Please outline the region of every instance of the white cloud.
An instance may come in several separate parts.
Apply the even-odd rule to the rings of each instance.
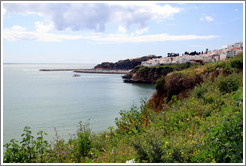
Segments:
[[[206,16],[205,19],[209,22],[213,21],[214,19],[210,16]]]
[[[143,28],[136,31],[136,34],[143,34],[144,32],[148,32],[148,27],[144,28]]]
[[[48,33],[45,31],[39,31],[42,29],[38,28],[37,31],[31,32],[26,31],[25,28],[21,27],[22,26],[15,25],[10,28],[4,29],[3,32],[3,38],[4,40],[15,41],[23,41],[28,40],[35,41],[54,42],[58,42],[64,40],[69,40],[82,39],[83,37],[84,36],[76,35],[57,34]]]
[[[23,27],[18,25],[14,25],[16,26],[12,26],[11,29],[17,31],[25,31],[27,29]]]
[[[136,29],[142,29],[147,27],[147,22],[151,20],[163,20],[171,18],[174,15],[182,10],[181,8],[171,6],[167,4],[163,5],[152,3],[114,3],[111,2],[107,3],[46,3],[4,3],[4,7],[8,13],[31,14],[37,14],[43,17],[48,20],[53,24],[55,29],[62,31],[63,30],[70,29],[74,31],[79,31],[85,29],[89,29],[93,30],[97,32],[102,32],[105,30],[106,24],[116,22],[127,29],[132,25],[136,25]]]
[[[206,21],[210,22],[214,20],[211,16],[206,16],[199,19],[202,21]]]
[[[174,41],[189,40],[208,39],[210,39],[218,37],[218,36],[211,35],[207,36],[189,35],[178,35],[160,34],[147,35],[137,36],[133,36],[118,34],[113,34],[109,35],[106,35],[108,36],[94,38],[93,40],[101,42],[120,43],[134,43],[151,42],[155,42],[170,41]]]
[[[120,25],[118,28],[118,32],[122,33],[126,33],[127,31],[128,30],[124,27]]]
[[[35,22],[36,31],[39,32],[48,32],[54,30],[54,25],[51,23],[47,25],[46,24],[45,26],[43,22]]]
[[[31,32],[27,31],[22,27],[17,25],[10,28],[4,29],[3,32],[3,40],[16,41],[30,40],[34,41],[53,42],[57,42],[65,40],[73,40],[84,39],[93,41],[101,43],[135,43],[152,42],[173,41],[188,40],[209,39],[215,38],[219,36],[210,35],[208,36],[190,35],[173,35],[165,34],[141,35],[137,35],[115,34],[111,34],[107,35],[101,34],[100,33],[95,36],[94,36],[72,35],[59,33],[52,33],[44,31],[35,31]]]

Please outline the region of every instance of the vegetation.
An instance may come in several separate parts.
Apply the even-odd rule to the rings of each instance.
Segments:
[[[156,58],[160,58],[162,56],[148,55],[150,56],[145,56],[133,59],[129,59],[121,60],[115,63],[109,62],[104,62],[95,66],[94,69],[98,69],[111,70],[127,70],[132,69],[137,66],[141,64],[142,61],[146,61],[150,59]]]
[[[12,140],[3,146],[6,148],[3,159],[4,163],[18,162],[35,163],[43,162],[52,163],[63,162],[67,163],[90,162],[94,162],[98,163],[103,162],[124,163],[129,160],[137,162],[160,163],[243,163],[243,70],[242,72],[243,59],[242,54],[234,58],[214,63],[210,63],[199,66],[192,67],[179,72],[184,76],[190,76],[200,74],[207,76],[205,80],[194,86],[189,92],[189,96],[183,99],[177,95],[172,95],[170,101],[163,102],[162,109],[158,112],[151,107],[147,107],[146,102],[142,100],[142,105],[138,108],[134,106],[128,111],[120,111],[120,117],[115,119],[117,130],[110,126],[107,131],[95,134],[89,130],[89,125],[80,123],[80,127],[75,138],[65,141],[57,137],[53,143],[49,143],[44,139],[45,133],[39,132],[36,139],[31,134],[30,127],[25,127],[22,141]],[[163,77],[157,81],[156,86],[157,92],[161,93],[165,91],[166,85],[165,78]],[[222,71],[216,77],[212,77],[209,73],[218,69],[219,67]],[[200,69],[194,71],[193,69]]]
[[[165,76],[169,73],[173,72],[174,71],[179,71],[190,67],[191,65],[190,63],[186,63],[184,64],[173,64],[154,66],[149,67],[141,66],[136,66],[132,71],[128,73],[124,76],[122,77],[125,79],[124,82],[136,83],[137,82],[146,83],[155,84],[157,80],[158,79],[163,76]],[[196,65],[198,64],[194,64],[192,65]]]

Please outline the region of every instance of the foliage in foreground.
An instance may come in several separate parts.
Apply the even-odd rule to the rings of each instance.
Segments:
[[[39,132],[36,138],[32,135],[29,127],[25,128],[20,142],[14,139],[4,145],[6,149],[3,159],[5,163],[16,162],[23,162],[34,163],[38,162],[57,163],[63,162],[68,163],[73,162],[77,163],[82,162],[113,162],[122,163],[132,159],[136,162],[161,163],[210,163],[214,162],[223,163],[239,163],[243,162],[243,75],[241,69],[242,62],[240,59],[232,60],[227,61],[230,65],[221,62],[202,66],[207,70],[211,68],[215,69],[220,65],[229,71],[226,76],[220,75],[214,79],[208,79],[203,83],[195,87],[190,93],[189,97],[184,99],[178,99],[174,94],[170,103],[163,104],[163,109],[157,113],[147,107],[145,102],[138,108],[133,106],[129,111],[120,111],[120,117],[115,119],[117,130],[110,126],[108,131],[95,134],[90,131],[88,124],[82,125],[81,122],[76,137],[70,139],[65,141],[56,137],[52,143],[49,143],[44,139],[45,133]],[[160,88],[161,81],[156,85]]]

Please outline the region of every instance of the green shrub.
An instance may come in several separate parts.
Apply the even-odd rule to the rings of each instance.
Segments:
[[[139,162],[150,163],[159,163],[164,162],[164,156],[165,152],[164,147],[165,144],[162,138],[157,136],[158,135],[147,135],[144,137],[132,142],[133,147],[134,147],[137,152],[137,159]]]
[[[222,78],[221,79],[218,86],[220,91],[223,93],[229,93],[235,91],[239,88],[239,80],[233,76],[236,73],[232,74],[226,77]]]
[[[91,132],[88,131],[84,132],[78,133],[78,139],[77,137],[78,143],[79,152],[83,157],[87,156],[91,149],[90,133]]]
[[[141,107],[140,105],[139,109],[135,106],[133,105],[130,110],[131,111],[120,111],[120,118],[115,118],[115,124],[117,125],[118,129],[129,134],[135,134],[140,132],[141,131],[150,124],[151,111],[146,105],[146,101],[142,100],[141,103],[142,101]]]
[[[79,154],[84,157],[87,156],[90,151],[92,147],[90,138],[91,132],[89,128],[89,124],[88,123],[84,125],[83,125],[82,122],[79,123],[80,127],[77,133],[77,142],[78,146]]]
[[[234,94],[232,97],[232,99],[233,99],[235,104],[237,105],[235,106],[239,106],[238,107],[243,105],[243,87],[240,87]]]
[[[157,79],[155,86],[155,88],[157,91],[157,93],[161,93],[166,91],[165,84],[165,78],[163,75],[161,78]]]
[[[120,116],[120,118],[115,118],[115,123],[119,129],[128,133],[138,133],[140,129],[140,120],[141,114],[137,109],[137,107],[133,106],[132,106],[130,110],[131,111],[123,111],[123,110],[119,112]]]
[[[228,73],[232,73],[233,71],[233,69],[230,63],[224,63],[223,69]]]
[[[211,139],[211,145],[210,145],[213,152],[214,157],[217,163],[218,162],[223,163],[227,163],[229,162],[234,163],[243,162],[243,126],[240,126],[240,121],[238,118],[234,117],[231,115],[227,116],[224,116],[220,124],[214,129],[213,134],[209,139]],[[242,110],[241,113],[242,115]]]
[[[231,67],[234,68],[241,69],[242,71],[243,67],[243,54],[241,53],[237,55],[236,54],[235,58],[232,59],[230,63]]]
[[[162,76],[163,75],[166,75],[174,70],[172,67],[167,67],[169,66],[165,67],[160,67],[161,71]]]
[[[38,136],[36,140],[35,140],[34,136],[31,135],[30,127],[25,126],[24,130],[24,134],[20,135],[22,136],[22,141],[20,142],[14,139],[11,140],[10,143],[5,144],[4,147],[6,148],[6,152],[4,154],[3,161],[6,163],[13,163],[11,162],[18,163],[24,163],[39,162],[43,162],[43,159],[46,152],[48,152],[48,146],[49,148],[48,142],[44,139],[44,135],[48,135],[42,131],[38,132],[37,134]]]
[[[195,97],[199,98],[199,99],[204,97],[204,94],[208,91],[206,87],[202,86],[197,86],[194,90],[193,92],[195,93]]]
[[[139,67],[136,73],[140,75],[141,76],[146,76],[150,70],[150,69],[151,68],[142,66],[140,67]]]

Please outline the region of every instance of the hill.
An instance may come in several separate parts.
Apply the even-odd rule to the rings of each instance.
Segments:
[[[162,56],[148,55],[150,56],[145,56],[138,58],[131,59],[121,60],[115,63],[109,62],[104,62],[95,66],[94,69],[101,70],[128,70],[132,69],[137,66],[141,64],[142,61],[146,61],[150,59],[156,58],[160,58]]]

